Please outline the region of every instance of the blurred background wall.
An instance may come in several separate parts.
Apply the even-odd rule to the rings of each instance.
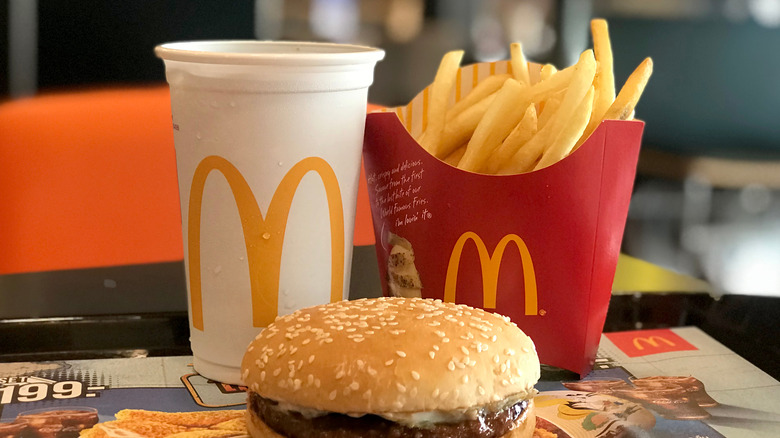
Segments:
[[[373,103],[395,105],[407,102],[432,79],[442,53],[455,48],[466,49],[466,63],[506,58],[510,41],[521,41],[530,60],[565,67],[589,44],[589,18],[597,16],[610,20],[618,86],[645,55],[655,58],[655,72],[636,113],[648,123],[623,249],[626,253],[710,281],[719,293],[780,295],[780,127],[777,108],[780,95],[780,0],[595,0],[591,1],[467,0],[137,0],[129,2],[90,0],[0,0],[0,99],[16,99],[55,91],[163,83],[163,64],[153,56],[153,47],[161,42],[195,39],[270,39],[335,41],[380,46],[388,52],[385,60],[378,65],[370,97]]]

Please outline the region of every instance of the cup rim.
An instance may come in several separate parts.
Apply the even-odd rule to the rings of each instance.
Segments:
[[[298,41],[223,40],[193,40],[160,44],[154,48],[156,56],[164,60],[210,64],[251,65],[273,64],[278,65],[344,65],[374,63],[384,58],[385,54],[384,50],[375,47],[347,44]]]

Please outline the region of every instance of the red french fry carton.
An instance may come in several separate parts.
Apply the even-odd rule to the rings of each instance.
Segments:
[[[410,134],[423,129],[427,88],[405,107],[368,115],[365,134],[364,157],[383,293],[387,295],[419,296],[460,303],[497,312],[508,317],[534,339],[541,362],[585,375],[592,369],[607,311],[634,179],[644,123],[639,121],[604,121],[581,147],[560,162],[538,171],[515,175],[489,175],[466,172],[446,164],[425,151]],[[464,95],[484,76],[507,71],[507,62],[471,65],[461,69],[454,99]]]

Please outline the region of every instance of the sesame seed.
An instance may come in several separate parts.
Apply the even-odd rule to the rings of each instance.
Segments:
[[[278,369],[274,370],[273,375],[275,377],[279,376],[279,375],[281,372],[281,368],[276,368]]]
[[[497,365],[500,361],[500,358],[498,354],[496,354],[495,356],[494,354],[493,360]]]
[[[321,384],[321,383],[320,379],[315,378],[314,382],[314,386],[317,388],[320,388]]]
[[[260,381],[264,381],[266,376],[266,372],[265,371],[261,371],[260,376]]]
[[[372,393],[370,389],[369,389],[363,393],[363,399],[367,400],[371,398]]]
[[[357,381],[353,381],[349,386],[352,390],[356,391],[358,390],[360,386],[358,382]]]
[[[337,380],[343,378],[345,374],[346,373],[342,370],[338,371],[335,377]]]
[[[515,351],[511,349],[506,349],[505,352],[505,354],[509,356],[513,356],[515,353]]]
[[[306,344],[310,343],[311,340],[307,338],[308,339],[306,339],[302,341],[302,345],[308,345]]]
[[[432,360],[433,359],[435,358],[435,352],[433,351],[429,351],[429,356]]]
[[[396,352],[396,353],[399,357],[404,358],[406,357],[406,353],[403,351],[399,351],[401,350],[397,351]]]
[[[307,377],[307,384],[311,386],[314,382],[314,376],[311,374],[310,373]]]
[[[420,375],[419,373],[415,371],[411,371],[411,374],[414,380],[420,380]]]
[[[478,391],[480,394],[481,395],[485,395],[486,391],[485,390],[482,386],[478,386]]]
[[[329,395],[329,399],[332,400],[334,400],[335,399],[337,395],[337,391],[335,390],[333,390]]]
[[[386,367],[387,366],[389,366],[393,364],[394,360],[391,359],[385,362]]]
[[[310,355],[308,359],[308,363],[310,363],[310,364],[315,360],[315,356],[314,355]]]
[[[367,366],[367,371],[369,375],[373,377],[377,375],[377,371],[369,366],[368,368]]]
[[[301,385],[301,380],[299,379],[295,379],[293,383],[293,390],[296,391],[300,389]]]
[[[439,347],[438,345],[434,345],[433,348],[434,350],[439,351]]]
[[[463,375],[461,379],[461,383],[464,384],[468,383],[468,375]]]
[[[399,383],[396,383],[397,388],[399,392],[404,393],[406,392],[406,388],[403,384]]]
[[[523,348],[522,346],[522,351],[526,353],[529,353],[531,351],[530,348],[524,346]]]
[[[447,366],[450,371],[454,371],[455,369],[455,362],[451,360],[448,364]]]
[[[465,346],[461,346],[461,350],[465,355],[469,355],[469,351]]]
[[[443,343],[448,343],[450,341],[449,338],[445,337],[442,340]]]

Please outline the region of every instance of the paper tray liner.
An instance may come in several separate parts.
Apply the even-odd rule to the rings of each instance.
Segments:
[[[556,164],[534,172],[515,175],[483,175],[459,170],[433,157],[414,140],[400,118],[415,131],[425,124],[416,117],[407,117],[409,109],[426,99],[427,88],[406,108],[367,115],[364,156],[383,294],[390,295],[387,278],[391,233],[409,240],[414,251],[414,263],[420,275],[423,297],[453,301],[505,314],[534,340],[541,362],[585,375],[592,369],[607,310],[635,175],[644,122],[605,120],[579,149]],[[459,77],[476,77],[471,68],[496,69],[482,64],[462,68]]]

